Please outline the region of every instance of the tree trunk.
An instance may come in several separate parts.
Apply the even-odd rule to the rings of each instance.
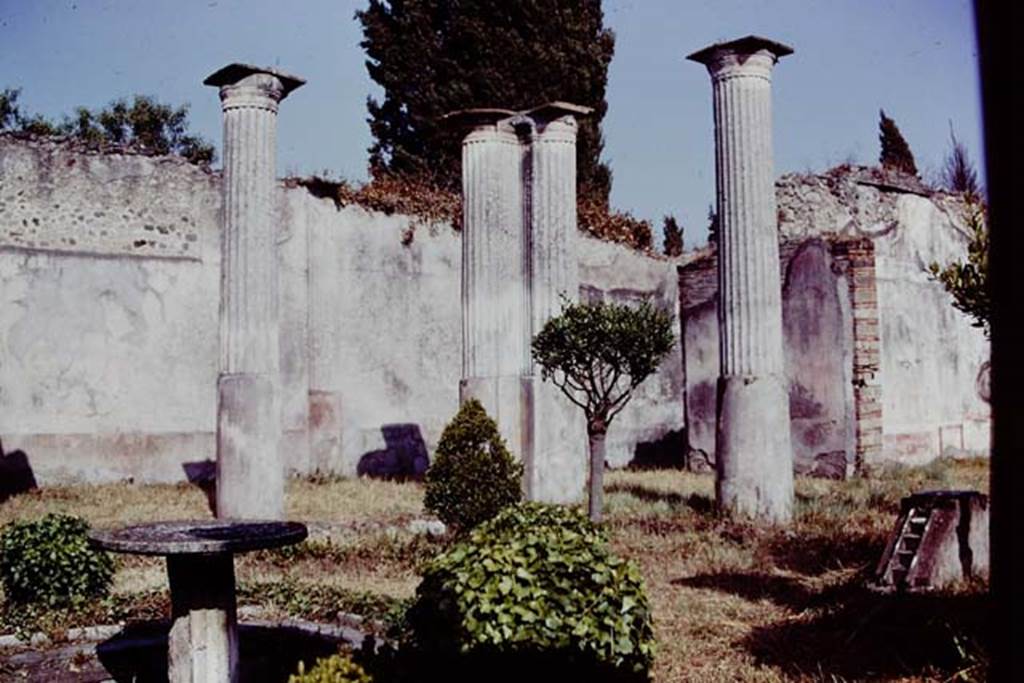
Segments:
[[[590,520],[595,523],[600,523],[602,519],[603,505],[603,476],[605,464],[605,444],[606,428],[602,425],[598,427],[588,426],[589,448],[590,454],[589,477],[589,490],[588,511]]]

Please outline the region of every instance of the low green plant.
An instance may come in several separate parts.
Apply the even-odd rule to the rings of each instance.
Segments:
[[[326,658],[319,658],[313,668],[306,672],[303,661],[299,663],[298,673],[289,676],[289,683],[372,683],[373,680],[360,665],[356,663],[348,655],[339,654]]]
[[[17,521],[7,524],[0,535],[0,579],[3,583],[6,599],[12,602],[25,604],[40,603],[48,607],[74,606],[107,595],[114,572],[114,564],[109,554],[90,548],[87,536],[89,524],[81,518],[62,514],[50,514],[36,521]]]
[[[478,527],[427,566],[408,618],[418,647],[425,651],[465,657],[469,668],[474,662],[523,675],[546,671],[586,672],[597,680],[648,680],[654,649],[651,611],[637,566],[610,553],[604,533],[575,509],[524,502],[504,511]]]
[[[497,425],[488,415],[479,401],[472,399],[463,404],[454,418],[444,429],[433,462],[426,472],[424,505],[446,524],[464,532],[493,517],[502,509],[521,500],[522,464],[514,461],[499,433]]]

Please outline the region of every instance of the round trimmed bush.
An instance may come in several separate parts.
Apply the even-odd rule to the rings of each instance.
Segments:
[[[575,679],[610,680],[648,680],[653,657],[654,640],[650,610],[637,566],[610,553],[604,533],[576,510],[534,503],[524,503],[508,508],[428,564],[409,616],[417,646],[424,651],[461,657],[459,668],[475,666],[513,678],[564,672]]]
[[[496,424],[487,414],[478,400],[472,399],[463,404],[454,418],[444,429],[433,462],[427,471],[425,481],[425,506],[447,524],[463,532],[494,516],[503,508],[521,500],[522,465],[514,460],[507,449]]]
[[[90,548],[87,537],[89,524],[82,518],[59,514],[50,514],[36,521],[17,521],[7,524],[0,535],[0,575],[7,600],[18,603],[41,603],[48,607],[59,607],[77,604],[107,595],[114,571],[114,564],[109,554]]]
[[[306,672],[303,663],[299,662],[298,673],[289,676],[288,683],[372,683],[373,680],[360,665],[354,662],[349,656],[340,654],[325,658],[318,658],[313,668]]]

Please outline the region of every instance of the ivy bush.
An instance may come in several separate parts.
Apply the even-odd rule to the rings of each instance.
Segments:
[[[425,476],[425,506],[446,524],[464,532],[493,517],[502,509],[521,500],[522,464],[514,461],[499,433],[497,425],[486,413],[479,401],[472,399],[463,404],[454,418],[444,429],[434,459]]]
[[[290,676],[287,683],[373,683],[373,680],[360,665],[356,663],[347,655],[338,654],[327,658],[320,658],[309,672],[305,671],[304,663],[300,662],[298,668],[298,673]]]
[[[17,603],[40,603],[48,607],[74,606],[107,595],[114,571],[114,564],[108,553],[91,549],[87,540],[88,522],[78,517],[59,514],[50,514],[36,521],[17,521],[7,524],[0,535],[0,575],[7,600]]]
[[[568,679],[649,681],[654,649],[651,613],[637,566],[610,553],[604,533],[576,510],[536,503],[520,503],[474,529],[470,535],[429,564],[408,617],[419,649],[458,657],[460,670],[479,666],[481,671],[499,672],[512,678],[535,676],[554,681],[553,672],[572,674]]]

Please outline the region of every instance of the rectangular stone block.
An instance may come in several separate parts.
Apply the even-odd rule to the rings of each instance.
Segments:
[[[571,403],[553,383],[543,381],[540,377],[523,377],[523,394],[532,409],[531,445],[524,460],[525,493],[529,500],[559,504],[575,503],[582,500],[588,472],[588,440],[584,413],[579,407]]]

